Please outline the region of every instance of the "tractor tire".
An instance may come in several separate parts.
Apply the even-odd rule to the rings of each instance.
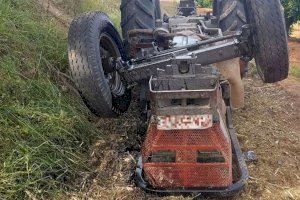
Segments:
[[[99,12],[90,12],[76,18],[71,24],[68,37],[68,51],[71,73],[78,90],[89,109],[95,114],[100,117],[115,117],[126,111],[130,105],[131,97],[131,91],[126,88],[118,72],[109,65],[109,59],[116,58],[124,56],[122,41],[117,31],[106,14]]]
[[[224,33],[229,32],[236,31],[240,31],[243,25],[247,23],[245,11],[244,4],[241,0],[215,0],[214,3],[214,12],[217,16],[219,19],[219,23],[220,27]]]
[[[253,57],[255,58],[258,71],[260,75],[265,83],[272,83],[280,81],[288,77],[289,67],[289,57],[288,50],[286,29],[283,10],[281,5],[280,0],[246,0],[246,5],[247,16],[248,20],[252,27],[251,34],[253,50]]]
[[[244,3],[243,3],[239,0],[214,0],[213,5],[213,10],[214,16],[218,17],[219,21],[219,26],[223,32],[224,34],[236,31],[241,31],[243,24],[244,26],[247,22]],[[243,79],[248,71],[249,65],[249,64],[248,60],[244,58],[241,58],[240,64],[242,62],[244,67],[241,67],[241,76]]]
[[[158,0],[122,0],[120,8],[121,12],[121,25],[123,38],[127,56],[131,55],[130,54],[129,49],[128,36],[128,32],[135,29],[153,29],[155,28],[156,20],[161,19],[161,14],[160,1]]]
[[[158,20],[162,18],[161,8],[160,5],[160,0],[155,0],[155,19]]]
[[[220,5],[220,1],[222,0],[214,0],[213,3],[213,16],[214,16],[218,17],[219,16],[220,8],[219,10]]]

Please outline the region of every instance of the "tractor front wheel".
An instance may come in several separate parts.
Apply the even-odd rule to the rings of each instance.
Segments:
[[[265,83],[272,83],[280,81],[288,77],[289,67],[289,58],[287,42],[287,35],[283,10],[281,5],[280,0],[246,0],[246,7],[248,22],[251,26],[252,34],[251,41],[253,49],[253,57],[255,58],[258,71],[260,75]]]
[[[110,63],[114,60],[120,57],[124,57],[122,41],[117,31],[106,14],[99,12],[93,12],[84,14],[73,21],[70,27],[68,39],[68,50],[71,73],[75,83],[84,101],[93,113],[100,117],[114,117],[124,112],[128,109],[131,99],[131,91],[127,89],[122,81],[122,78]]]

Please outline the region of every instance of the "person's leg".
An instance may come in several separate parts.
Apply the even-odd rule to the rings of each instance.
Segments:
[[[231,92],[230,96],[231,102],[231,107],[234,109],[238,109],[244,107],[244,100],[245,96],[244,91],[244,86],[241,77],[240,67],[240,63],[239,58],[238,58],[230,60],[221,62],[216,64],[217,68],[221,71],[220,72],[229,83],[230,84]]]

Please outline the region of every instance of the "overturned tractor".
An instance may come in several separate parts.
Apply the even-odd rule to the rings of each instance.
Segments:
[[[250,60],[255,59],[259,74],[265,83],[272,83],[285,79],[288,75],[289,67],[287,41],[283,11],[279,0],[214,0],[213,14],[198,15],[194,0],[181,0],[178,7],[178,13],[174,16],[161,16],[159,0],[122,0],[121,8],[123,40],[106,14],[99,12],[86,13],[73,20],[69,33],[69,60],[74,81],[84,101],[93,113],[101,117],[117,117],[128,110],[131,100],[131,90],[136,85],[140,85],[140,107],[142,115],[146,116],[149,126],[136,171],[136,178],[138,186],[150,192],[167,193],[194,193],[206,195],[228,196],[234,194],[243,188],[248,178],[248,170],[232,124],[231,109],[237,109],[244,106],[244,88],[241,80]]]

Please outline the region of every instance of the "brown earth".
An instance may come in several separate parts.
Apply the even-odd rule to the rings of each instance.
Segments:
[[[290,38],[289,39],[289,44],[290,62],[290,66],[291,68],[295,68],[298,70],[300,70],[300,25],[294,25],[294,30]],[[295,100],[300,107],[300,88],[299,77],[295,78],[297,77],[290,76],[289,78],[279,83],[279,85],[288,91],[295,96]]]
[[[246,188],[242,193],[232,199],[273,199],[300,199],[300,163],[299,159],[300,151],[300,97],[295,91],[299,90],[299,82],[296,81],[292,84],[295,89],[289,90],[288,86],[290,82],[277,84],[263,84],[255,73],[253,69],[244,80],[246,89],[246,107],[233,113],[235,126],[239,139],[244,151],[253,150],[257,154],[259,161],[256,163],[248,163],[248,167],[250,171],[250,179]],[[94,170],[92,174],[83,174],[76,184],[80,186],[82,190],[66,194],[62,194],[58,199],[177,199],[193,199],[196,197],[176,197],[172,196],[164,197],[159,197],[152,194],[148,194],[136,187],[133,180],[133,176],[141,145],[143,141],[146,125],[141,123],[138,118],[139,114],[136,108],[136,101],[134,101],[128,113],[118,119],[108,120],[95,120],[100,132],[106,133],[106,137],[102,140],[96,141],[91,151],[91,158],[89,163]],[[291,59],[299,60],[297,56],[299,44],[291,41],[290,45],[292,49]],[[164,11],[175,12],[174,5],[163,3]]]
[[[291,38],[289,42],[290,52],[290,61],[293,63],[297,63],[300,67],[300,35],[298,40],[298,38]]]

